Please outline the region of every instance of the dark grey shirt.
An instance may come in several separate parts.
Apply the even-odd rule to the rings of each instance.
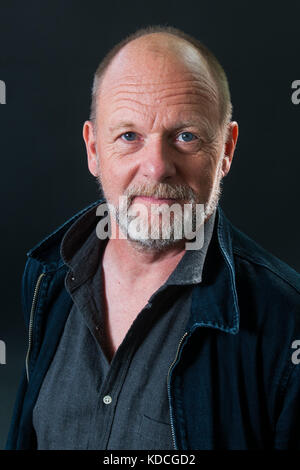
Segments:
[[[175,357],[179,341],[183,335],[190,313],[193,284],[201,282],[204,260],[213,230],[215,212],[205,225],[203,247],[199,250],[188,250],[164,284],[149,298],[148,302],[135,319],[110,363],[107,359],[105,337],[103,329],[103,307],[102,256],[106,242],[99,240],[94,232],[78,247],[83,220],[76,221],[65,236],[61,248],[62,254],[68,253],[68,259],[64,258],[71,271],[66,277],[65,284],[74,302],[66,323],[58,348],[43,382],[33,413],[33,424],[37,435],[38,449],[102,449],[139,450],[174,449],[170,421],[167,382],[168,371]]]

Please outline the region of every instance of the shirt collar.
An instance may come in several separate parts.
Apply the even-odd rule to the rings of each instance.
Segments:
[[[179,285],[180,284],[194,284],[202,282],[202,276],[205,259],[210,241],[212,236],[216,213],[216,209],[204,225],[204,229],[203,246],[199,249],[193,250],[187,250],[173,272],[172,272],[167,281],[167,284]]]
[[[61,244],[61,255],[64,261],[71,269],[74,279],[73,286],[77,287],[94,274],[99,267],[100,262],[107,240],[101,240],[97,237],[95,229],[90,232],[87,237],[87,229],[96,224],[91,224],[90,218],[96,217],[96,207],[89,216],[81,217],[73,223],[66,233]],[[212,236],[216,213],[216,209],[204,225],[204,231],[203,244],[200,249],[195,249],[187,250],[174,270],[166,281],[166,285],[176,285],[195,284],[201,282],[204,263],[209,244]]]

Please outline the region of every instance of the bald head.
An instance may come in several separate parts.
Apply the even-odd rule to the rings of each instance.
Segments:
[[[178,67],[189,69],[190,73],[202,74],[209,78],[210,75],[206,61],[199,51],[191,44],[187,41],[183,39],[167,33],[153,33],[133,40],[127,44],[117,53],[108,66],[106,71],[119,67],[121,73],[123,64],[131,63],[133,74],[136,66],[147,68],[149,55],[157,58],[157,63],[168,70],[168,63],[174,64],[178,64]]]
[[[110,51],[97,68],[94,80],[90,120],[96,125],[97,108],[100,103],[100,95],[105,95],[107,90],[112,87],[123,84],[134,85],[141,84],[141,81],[147,82],[154,87],[172,74],[174,87],[180,75],[184,80],[197,80],[199,87],[202,87],[204,96],[210,103],[214,103],[218,108],[217,122],[222,126],[231,120],[231,105],[229,89],[225,74],[221,66],[211,52],[197,40],[174,28],[168,27],[151,27],[138,31],[118,44]]]
[[[205,60],[196,48],[184,40],[173,36],[167,33],[155,33],[134,40],[123,47],[113,59],[107,68],[98,86],[97,100],[101,108],[101,103],[111,102],[125,91],[129,91],[134,99],[138,99],[143,96],[143,101],[147,107],[153,102],[153,96],[158,98],[154,101],[157,105],[172,104],[171,90],[176,88],[180,91],[184,86],[189,91],[191,103],[193,99],[193,95],[197,92],[201,94],[203,99],[203,107],[210,109],[212,121],[218,122],[218,94],[217,87],[209,71]]]

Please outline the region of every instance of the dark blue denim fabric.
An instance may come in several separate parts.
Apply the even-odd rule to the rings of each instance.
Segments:
[[[168,392],[172,430],[174,435],[174,448],[185,450],[208,449],[300,449],[300,364],[292,360],[293,340],[300,340],[300,275],[261,247],[231,224],[219,206],[213,234],[204,265],[202,282],[193,288],[190,318],[185,333],[178,346],[178,353],[171,366],[168,377]],[[22,285],[22,297],[25,320],[28,327],[36,283],[39,278],[40,286],[35,301],[31,345],[28,367],[29,382],[25,367],[18,393],[10,431],[6,449],[36,449],[36,440],[32,422],[32,413],[41,385],[55,352],[73,301],[64,287],[66,268],[60,256],[60,243],[65,232],[76,219],[103,201],[99,200],[73,217],[29,252]],[[94,231],[97,220],[88,229]]]

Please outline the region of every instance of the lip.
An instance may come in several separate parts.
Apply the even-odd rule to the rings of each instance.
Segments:
[[[147,196],[135,196],[134,201],[132,202],[134,202],[138,199],[139,199],[152,203],[160,204],[165,203],[171,203],[174,201],[176,201],[176,199],[172,198],[158,198]]]

